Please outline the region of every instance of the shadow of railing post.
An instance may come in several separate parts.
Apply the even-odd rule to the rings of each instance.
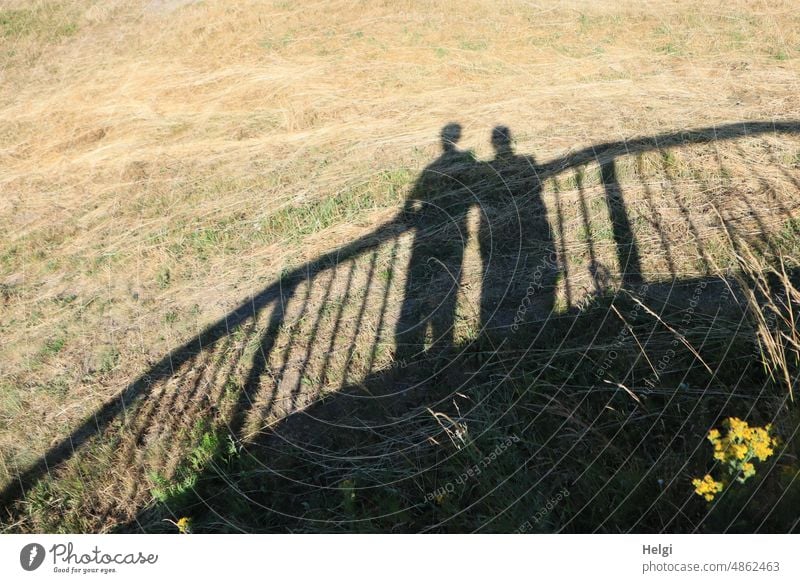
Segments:
[[[605,198],[611,222],[623,287],[630,288],[642,283],[641,265],[638,247],[631,225],[622,189],[617,178],[615,157],[601,163],[601,177],[605,192]]]

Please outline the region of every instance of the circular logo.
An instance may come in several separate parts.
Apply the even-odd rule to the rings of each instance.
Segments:
[[[23,569],[27,571],[33,571],[40,567],[45,558],[45,550],[43,546],[37,543],[30,543],[23,547],[20,553],[20,563]]]

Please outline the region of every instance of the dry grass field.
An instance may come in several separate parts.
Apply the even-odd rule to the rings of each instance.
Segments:
[[[796,271],[800,247],[800,19],[795,1],[453,1],[0,0],[0,487],[4,488],[0,523],[4,532],[347,531],[797,531],[800,498],[797,389]],[[731,415],[774,429],[781,445],[746,484],[733,480],[712,504],[693,494],[692,480],[715,464],[705,435]],[[448,123],[461,125],[455,151],[442,156],[441,131]],[[497,147],[497,126],[511,130],[504,156]]]

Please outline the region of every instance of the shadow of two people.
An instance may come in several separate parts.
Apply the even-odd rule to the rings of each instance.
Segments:
[[[441,130],[442,154],[422,171],[407,200],[403,214],[413,236],[402,307],[395,331],[396,359],[404,363],[414,362],[428,355],[441,354],[460,343],[457,332],[459,318],[469,319],[479,312],[476,336],[499,329],[516,327],[521,321],[548,315],[554,306],[553,290],[558,271],[558,261],[542,195],[543,175],[533,156],[515,154],[510,128],[499,125],[492,130],[491,141],[495,154],[493,160],[478,161],[472,152],[457,148],[463,130],[459,124],[450,123]],[[480,308],[459,307],[459,291],[470,279],[465,272],[465,252],[472,239],[477,243],[480,259]]]

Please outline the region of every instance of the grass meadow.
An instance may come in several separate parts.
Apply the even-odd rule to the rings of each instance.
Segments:
[[[0,0],[0,532],[798,532],[800,517],[798,374],[800,275],[800,16],[793,0],[630,1],[412,0],[382,1]],[[708,474],[721,487],[692,484]]]

